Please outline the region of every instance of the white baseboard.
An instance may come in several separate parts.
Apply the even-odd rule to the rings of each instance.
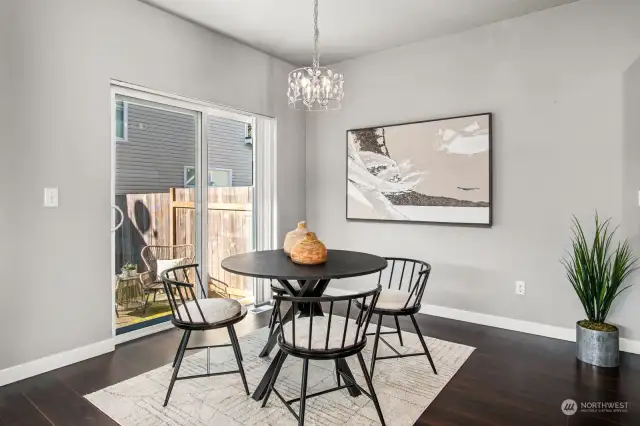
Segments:
[[[0,386],[15,382],[53,370],[91,358],[113,351],[115,347],[113,339],[108,339],[99,342],[48,356],[15,366],[0,370]]]
[[[515,319],[461,310],[445,307],[433,305],[423,305],[420,312],[426,314],[456,320],[494,327],[546,337],[569,341],[575,341],[575,329],[556,326]],[[620,350],[628,353],[640,354],[640,341],[622,338],[620,340]]]
[[[419,313],[421,313],[444,318],[483,325],[546,337],[575,342],[575,329],[556,326],[480,313],[433,305],[423,305]],[[640,341],[622,338],[620,340],[620,350],[628,353],[640,354]],[[325,294],[337,296],[340,295],[352,294],[352,291],[337,287],[329,286]]]
[[[74,349],[51,355],[22,364],[0,370],[0,386],[15,382],[95,357],[107,353],[114,351],[116,345],[162,331],[175,327],[171,322],[165,322],[133,331],[105,340]]]

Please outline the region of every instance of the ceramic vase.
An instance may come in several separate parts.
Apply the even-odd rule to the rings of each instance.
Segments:
[[[327,259],[327,250],[324,244],[319,240],[318,240],[314,232],[308,232],[305,237],[292,247],[290,255],[291,259],[294,263],[306,265],[315,265],[324,263]]]
[[[289,255],[293,246],[305,237],[309,231],[306,226],[306,221],[302,221],[297,223],[297,228],[287,233],[284,241],[284,245],[283,249],[286,254]]]

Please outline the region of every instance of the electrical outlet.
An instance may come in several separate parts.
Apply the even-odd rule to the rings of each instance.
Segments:
[[[44,191],[44,207],[54,208],[58,207],[58,188],[45,188]]]
[[[525,295],[526,291],[525,281],[516,281],[515,284],[515,293],[518,295]]]

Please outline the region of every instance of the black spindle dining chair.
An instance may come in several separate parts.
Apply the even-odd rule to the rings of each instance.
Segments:
[[[376,360],[390,359],[426,355],[434,373],[438,374],[430,353],[414,316],[421,309],[421,302],[432,267],[426,262],[418,260],[403,258],[386,257],[388,267],[379,273],[378,284],[383,287],[377,303],[371,311],[379,316],[375,333],[367,333],[367,335],[375,335],[370,369],[369,374],[373,377]],[[401,346],[403,346],[403,340],[398,318],[402,316],[410,316],[424,352],[405,354],[401,354],[380,335],[397,334]],[[381,332],[382,320],[384,316],[393,316],[396,324],[396,331]],[[377,356],[378,344],[381,339],[395,354],[390,356]],[[357,305],[361,310],[357,320],[360,324],[363,319],[363,313],[372,313],[368,311],[368,305],[358,303]]]
[[[172,323],[184,332],[173,362],[173,372],[166,396],[164,406],[167,405],[176,380],[240,373],[245,391],[249,394],[248,387],[242,363],[242,355],[237,335],[233,326],[247,315],[247,309],[234,299],[216,298],[207,298],[207,294],[203,285],[197,264],[189,264],[168,269],[160,274],[165,288],[172,314]],[[187,376],[177,377],[186,350],[207,349],[207,373]],[[231,343],[227,344],[208,346],[187,347],[192,331],[204,331],[220,328],[227,328]],[[230,345],[233,349],[235,358],[238,366],[237,370],[210,373],[210,367],[209,348],[228,347]],[[189,282],[190,278],[196,280],[202,298],[197,298],[194,290],[195,284]]]
[[[282,324],[281,303],[292,303],[294,312],[302,311],[301,315],[284,324],[283,330],[277,339],[283,355],[277,365],[261,405],[265,407],[272,391],[281,400],[297,420],[299,426],[304,425],[306,400],[310,398],[345,388],[356,387],[373,401],[381,423],[385,423],[373,385],[361,352],[367,344],[366,331],[373,310],[365,308],[360,323],[349,319],[349,314],[356,304],[374,307],[381,290],[380,285],[376,289],[361,293],[341,296],[303,297],[296,297],[280,294],[275,295],[276,304],[274,308]],[[303,359],[303,365],[300,398],[286,400],[275,387],[277,379],[283,364],[288,355]],[[310,360],[334,360],[338,386],[307,395],[307,380]],[[356,354],[363,373],[369,392],[360,387],[352,377],[341,372],[337,361]],[[328,307],[328,312],[318,312],[318,303]],[[291,405],[299,401],[299,412],[295,412]],[[335,314],[346,310],[346,317],[341,317]],[[307,308],[299,310],[301,304]],[[344,385],[340,384],[343,379]]]
[[[287,293],[287,291],[279,281],[275,280],[271,280],[270,285],[273,295],[282,295]],[[279,321],[275,306],[273,307],[268,326],[269,328],[269,338],[273,333],[276,325]],[[299,282],[290,281],[290,283],[294,290],[294,291],[298,292],[301,290],[301,286]]]

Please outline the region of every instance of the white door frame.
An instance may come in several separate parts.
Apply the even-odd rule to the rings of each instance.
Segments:
[[[202,235],[207,235],[207,214],[205,208],[208,204],[207,196],[208,178],[208,166],[208,145],[206,141],[207,122],[210,115],[226,118],[251,124],[254,130],[253,169],[254,182],[253,219],[256,250],[274,249],[277,234],[276,223],[277,212],[276,197],[277,192],[276,183],[276,120],[271,117],[238,110],[208,102],[170,94],[111,79],[111,204],[115,204],[116,178],[116,124],[115,115],[117,95],[162,105],[168,110],[176,112],[192,111],[197,113],[196,131],[196,162],[199,166],[196,171],[196,200],[195,204],[196,226],[196,262],[200,264],[202,277],[206,280],[207,275],[207,241],[202,241]],[[115,232],[111,234],[111,292],[112,334],[117,344],[173,327],[170,322],[159,324],[116,336],[115,293],[116,278],[112,275],[115,268]],[[260,303],[265,303],[261,286],[254,282],[254,295]],[[112,224],[115,220],[112,208]]]

